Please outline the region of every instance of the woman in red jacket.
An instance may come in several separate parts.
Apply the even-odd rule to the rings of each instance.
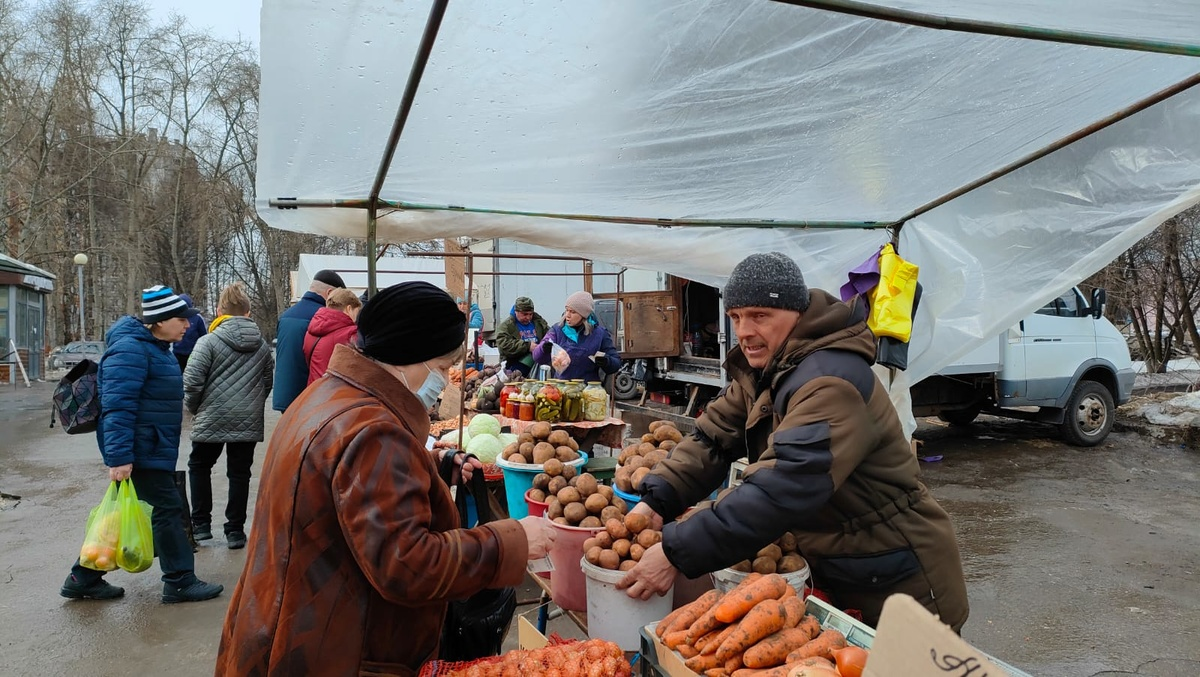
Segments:
[[[330,293],[325,307],[318,310],[309,323],[303,347],[304,354],[308,365],[308,384],[311,384],[325,373],[336,344],[351,344],[357,334],[357,318],[362,306],[360,298],[348,289],[337,289]]]

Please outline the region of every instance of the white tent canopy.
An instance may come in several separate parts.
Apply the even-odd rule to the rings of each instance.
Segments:
[[[761,0],[619,0],[603,3],[527,0],[519,4],[458,0],[450,4],[380,196],[407,208],[379,213],[379,237],[394,242],[461,236],[512,238],[600,260],[720,284],[739,259],[754,251],[781,250],[798,260],[811,285],[835,290],[849,270],[891,238],[889,231],[864,226],[903,222],[899,251],[919,265],[926,294],[910,354],[911,379],[930,374],[1098,269],[1174,213],[1200,199],[1200,93],[1200,58],[938,30]],[[367,211],[352,208],[272,210],[277,197],[334,204],[368,198],[429,11],[429,4],[394,0],[264,0],[261,111],[257,193],[259,213],[275,227],[350,237],[367,236]],[[1179,42],[1200,36],[1200,9],[1187,0],[1058,2],[972,0],[968,2],[905,1],[853,3],[1162,42]],[[1018,164],[1019,169],[946,200],[994,174]]]

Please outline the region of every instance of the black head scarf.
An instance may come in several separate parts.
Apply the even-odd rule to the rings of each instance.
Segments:
[[[452,352],[465,342],[466,317],[451,297],[446,292],[427,282],[412,281],[397,284],[380,291],[365,304],[358,318],[359,344],[364,354],[381,362],[393,365],[417,364]]]

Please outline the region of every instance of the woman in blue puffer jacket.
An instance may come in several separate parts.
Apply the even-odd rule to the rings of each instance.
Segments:
[[[182,425],[183,383],[178,361],[169,350],[172,343],[182,339],[196,310],[167,287],[159,285],[142,291],[142,318],[127,316],[116,321],[106,335],[107,348],[99,366],[99,383],[102,414],[95,434],[111,481],[131,479],[140,499],[153,506],[152,523],[154,546],[163,574],[163,603],[207,600],[220,594],[224,586],[202,582],[194,574],[194,555],[185,530],[183,505],[174,481]],[[105,582],[103,572],[84,567],[77,560],[61,590],[62,596],[74,599],[111,599],[123,596],[124,589]]]

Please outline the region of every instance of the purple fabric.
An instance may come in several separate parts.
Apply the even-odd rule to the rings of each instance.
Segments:
[[[849,281],[840,287],[840,295],[843,302],[847,301],[855,295],[864,294],[876,286],[880,280],[879,253],[878,251],[848,273]]]
[[[604,365],[603,372],[614,373],[619,370],[621,363],[619,354],[607,330],[602,326],[596,325],[590,334],[577,343],[566,337],[562,331],[562,323],[554,325],[541,341],[533,347],[532,356],[535,363],[550,365],[552,356],[552,342],[566,349],[571,358],[571,365],[562,374],[555,374],[556,378],[567,379],[583,379],[589,381],[600,381],[603,376],[600,367],[589,358],[598,351],[603,352],[608,358],[608,363]]]

